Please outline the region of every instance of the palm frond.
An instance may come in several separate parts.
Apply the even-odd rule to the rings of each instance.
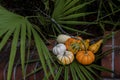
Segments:
[[[69,67],[67,66],[65,66],[64,76],[64,80],[69,80]]]
[[[74,0],[66,0],[65,6],[66,5],[67,5],[72,1]]]
[[[86,80],[85,76],[84,75],[80,69],[79,64],[75,63],[73,64],[75,65],[74,68],[75,70],[78,75],[78,77],[82,80]]]
[[[80,5],[78,5],[69,9],[62,14],[63,16],[67,15],[71,13],[73,13],[78,10],[84,7],[89,4],[91,4],[94,0],[91,1],[83,3]]]
[[[20,26],[18,27],[17,27],[14,33],[12,44],[11,49],[9,62],[8,69],[7,80],[11,80],[11,75],[14,62],[15,56],[17,51],[17,47],[16,49],[19,37],[20,30]]]
[[[88,80],[94,80],[93,76],[90,74],[91,73],[87,71],[84,66],[80,65],[79,66],[81,70]]]
[[[70,31],[79,32],[81,34],[83,34],[93,36],[93,34],[89,33],[88,33],[85,31],[81,31],[77,29],[74,29],[74,27],[70,27],[62,25],[61,27],[64,29],[66,29]]]
[[[11,47],[9,62],[8,68],[7,79],[7,80],[11,80],[12,70],[14,65],[15,55],[17,55],[17,52],[18,48],[20,48],[20,53],[21,59],[22,71],[24,79],[25,77],[25,70],[24,72],[25,64],[25,55],[27,51],[26,50],[27,46],[26,43],[26,39],[30,44],[31,40],[32,35],[34,38],[34,42],[36,43],[35,47],[36,45],[38,53],[39,54],[39,58],[41,63],[46,76],[47,76],[47,79],[49,75],[47,73],[47,69],[49,68],[51,74],[54,76],[53,69],[52,70],[52,65],[51,65],[53,61],[49,52],[47,49],[47,48],[44,43],[41,39],[38,33],[34,28],[34,27],[26,18],[11,12],[1,7],[0,8],[0,18],[1,16],[0,21],[1,21],[0,24],[1,25],[0,28],[0,37],[2,37],[2,39],[0,43],[0,52],[6,43],[7,43],[8,39],[11,39],[12,44]],[[17,47],[18,45],[19,39],[20,41],[20,47]],[[28,47],[28,52],[30,51],[30,47]]]
[[[26,44],[25,46],[26,40],[26,25],[24,23],[21,28],[21,36],[20,34],[21,38],[20,43],[21,41],[20,45],[21,44],[20,48],[21,58],[22,69],[23,73],[22,71],[24,78],[25,76],[25,71],[24,73],[25,69],[24,71],[25,67],[25,63],[24,65],[25,61],[25,55],[26,51],[25,50],[26,46],[25,48]]]
[[[85,68],[91,72],[91,73],[97,77],[97,79],[102,80],[101,76],[98,75],[93,69],[88,66],[85,66]]]
[[[74,68],[74,65],[72,63],[70,66],[70,69],[73,80],[78,80],[78,77],[76,72]]]
[[[69,9],[75,5],[75,4],[79,2],[79,0],[71,0],[73,1],[70,0],[66,2],[64,8],[65,6],[64,11],[65,11]]]
[[[59,21],[57,22],[61,24],[65,24],[76,25],[83,25],[90,24],[88,25],[93,24],[98,24],[96,22],[92,22],[80,21]]]
[[[63,0],[57,0],[55,4],[55,8],[53,12],[52,17],[57,20],[57,19],[60,15],[61,14],[62,14],[63,7],[65,3],[65,1]]]
[[[66,26],[66,24],[68,28],[72,27],[68,25],[75,25],[73,26],[78,25],[85,25],[98,24],[95,22],[83,21],[79,21],[78,18],[82,18],[88,15],[90,15],[95,13],[97,12],[80,12],[81,8],[85,8],[83,7],[87,6],[93,2],[94,2],[94,0],[90,1],[87,2],[87,1],[81,4],[76,4],[80,1],[78,0],[74,0],[70,1],[72,0],[66,1],[64,2],[63,0],[59,1],[56,1],[55,8],[53,12],[51,17],[55,20],[54,21],[57,21],[55,22],[61,26],[64,25]],[[56,24],[55,26],[53,21],[52,27],[53,28],[58,32],[60,33],[60,31],[57,25]]]
[[[97,65],[95,64],[91,64],[90,67],[103,72],[111,72],[109,73],[113,72],[111,73],[115,72],[111,70],[102,66]]]
[[[97,13],[95,12],[86,12],[84,13],[79,13],[73,14],[63,17],[60,18],[60,20],[72,19],[82,17],[92,14]]]
[[[58,80],[60,77],[63,69],[64,68],[60,66],[58,69],[54,78],[54,80]]]
[[[11,29],[9,29],[9,31],[4,35],[4,37],[3,37],[2,41],[0,42],[0,52],[3,47],[6,43],[11,35],[10,37],[15,29],[15,27],[12,28]],[[5,31],[4,29],[3,31]],[[7,29],[6,29],[7,30]],[[2,31],[1,31],[2,32]],[[4,32],[3,33],[4,33]]]

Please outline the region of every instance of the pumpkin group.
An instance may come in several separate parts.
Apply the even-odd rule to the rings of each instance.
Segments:
[[[94,52],[95,53],[99,50],[100,46],[103,41],[102,39],[91,45],[90,44],[90,39],[83,40],[81,37],[77,36],[73,37],[75,36],[64,35],[66,34],[62,34],[58,35],[58,36],[56,40],[58,44],[57,45],[53,47],[53,52],[57,57],[59,63],[63,65],[67,65],[73,62],[74,58],[75,55],[77,61],[81,64],[83,65],[87,65],[92,64],[95,60],[95,56]]]
[[[78,62],[84,65],[88,65],[94,62],[95,58],[94,52],[93,54],[91,51],[80,51],[76,54],[76,58]]]

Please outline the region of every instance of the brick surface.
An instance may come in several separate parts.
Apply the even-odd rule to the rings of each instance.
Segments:
[[[115,49],[114,52],[114,69],[115,73],[113,77],[111,73],[103,72],[100,74],[104,77],[111,77],[120,78],[120,48],[119,50],[120,46],[120,32],[118,32],[118,33],[114,35],[114,40],[115,44],[114,42],[114,47],[117,47],[119,49]],[[101,65],[107,68],[112,69],[112,51],[110,54],[105,57],[101,60]],[[108,40],[107,41],[106,43],[103,47],[103,52],[104,52],[112,48],[113,47],[112,42],[112,38]],[[108,33],[110,32],[106,32],[106,34]]]
[[[115,53],[115,66],[114,64],[115,68],[115,77],[120,77],[120,50],[116,50]]]
[[[112,65],[112,55],[110,54],[106,56],[102,59],[101,63],[102,65],[103,66],[107,68],[110,69],[112,68],[111,63]],[[107,72],[103,72],[100,74],[104,77],[110,77],[111,75],[112,74]],[[104,47],[103,50],[106,51],[112,48],[108,48]]]

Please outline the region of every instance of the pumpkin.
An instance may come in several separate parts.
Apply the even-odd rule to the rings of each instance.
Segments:
[[[70,35],[61,34],[59,35],[58,36],[56,40],[58,43],[65,43],[66,40],[72,37],[68,36]]]
[[[74,57],[73,53],[69,51],[65,51],[64,55],[57,55],[58,61],[60,64],[66,65],[72,63],[74,59]]]
[[[84,65],[88,65],[94,62],[95,58],[94,52],[93,54],[91,51],[79,51],[76,55],[76,60],[80,63]]]
[[[65,43],[66,48],[69,52],[70,51],[75,54],[80,50],[80,44],[81,40],[73,38],[69,38]]]
[[[61,43],[57,44],[57,45],[53,47],[53,52],[55,55],[59,55],[57,54],[62,55],[63,55],[66,50],[66,46],[64,44]]]
[[[89,46],[89,50],[93,52],[94,53],[96,53],[99,49],[103,41],[102,39],[93,44]]]
[[[83,40],[83,43],[81,40],[80,46],[81,50],[86,50],[88,49],[90,41],[90,39],[85,39],[87,40]],[[85,49],[85,48],[86,48],[87,49]]]

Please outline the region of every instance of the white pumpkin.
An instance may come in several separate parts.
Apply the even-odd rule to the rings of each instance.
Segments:
[[[74,54],[73,53],[69,51],[65,51],[64,55],[57,55],[58,61],[60,64],[66,65],[72,63],[74,59]]]
[[[58,36],[56,40],[58,43],[65,43],[65,41],[69,38],[71,38],[69,35],[61,34],[59,35]]]
[[[53,53],[56,55],[63,55],[66,50],[66,46],[64,44],[60,43],[58,44],[57,45],[53,47]]]

